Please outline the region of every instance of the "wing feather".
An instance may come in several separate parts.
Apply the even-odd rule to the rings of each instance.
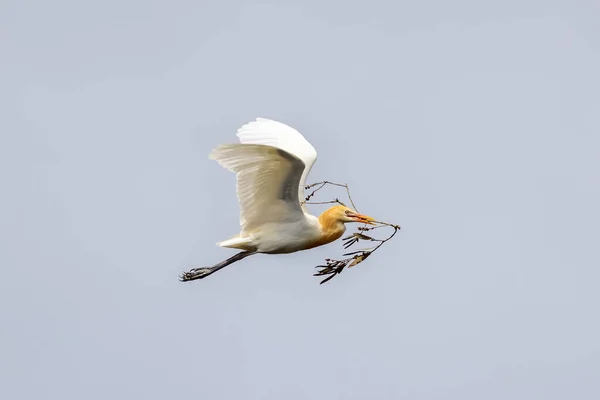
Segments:
[[[257,119],[244,125],[238,129],[237,135],[241,143],[250,144],[260,144],[272,146],[283,150],[299,158],[305,165],[303,172],[299,180],[298,201],[301,202],[305,199],[304,189],[307,177],[317,159],[317,153],[313,146],[305,139],[303,135],[293,128],[280,122],[264,118],[257,118]],[[304,206],[301,210],[305,211]]]
[[[237,194],[240,207],[240,223],[242,227],[242,232],[247,232],[265,223],[274,222],[296,221],[304,217],[298,198],[299,182],[305,168],[304,162],[296,156],[279,148],[262,144],[229,144],[219,146],[208,156],[215,160],[222,166],[237,174]]]

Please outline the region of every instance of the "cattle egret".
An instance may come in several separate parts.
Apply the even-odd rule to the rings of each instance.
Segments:
[[[313,146],[295,129],[280,122],[261,117],[238,128],[237,135],[241,143],[220,145],[210,153],[209,158],[215,160],[222,166],[236,174],[237,182],[237,196],[240,209],[241,233],[231,238],[217,243],[218,246],[243,250],[233,256],[211,267],[196,268],[184,273],[179,279],[186,281],[204,278],[225,267],[248,256],[260,253],[267,254],[278,254],[291,253],[324,245],[334,241],[341,237],[345,231],[345,223],[353,222],[373,224],[374,219],[342,205],[336,205],[326,210],[318,217],[309,214],[304,204],[306,179],[317,158],[317,153]]]

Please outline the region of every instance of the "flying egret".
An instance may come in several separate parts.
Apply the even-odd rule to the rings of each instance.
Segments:
[[[345,223],[353,222],[373,224],[374,219],[342,205],[336,205],[326,210],[318,217],[309,214],[304,205],[306,179],[317,158],[317,153],[313,146],[295,129],[283,123],[259,117],[237,129],[237,135],[241,143],[220,145],[208,157],[236,174],[237,182],[237,196],[240,208],[240,234],[216,244],[222,247],[238,249],[243,251],[211,267],[196,268],[184,273],[181,277],[182,282],[204,278],[221,269],[248,256],[260,253],[269,254],[291,253],[312,248],[330,243],[341,237],[345,231]]]

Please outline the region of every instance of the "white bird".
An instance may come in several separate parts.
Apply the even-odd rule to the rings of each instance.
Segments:
[[[259,253],[272,254],[291,253],[327,244],[340,238],[345,231],[345,223],[355,222],[372,224],[373,218],[359,213],[345,206],[337,205],[326,210],[318,217],[309,214],[304,205],[306,179],[317,158],[317,153],[313,146],[296,130],[282,123],[269,119],[259,118],[238,128],[237,135],[241,143],[220,145],[208,157],[236,174],[237,182],[237,196],[240,208],[240,234],[216,244],[220,246],[243,250],[232,257],[211,267],[196,268],[184,273],[181,277],[182,282],[203,278],[227,266],[248,256]]]

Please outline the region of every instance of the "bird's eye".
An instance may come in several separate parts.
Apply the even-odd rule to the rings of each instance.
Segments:
[[[348,216],[352,214],[353,213],[349,210],[346,210],[345,213],[345,215],[349,215]]]

